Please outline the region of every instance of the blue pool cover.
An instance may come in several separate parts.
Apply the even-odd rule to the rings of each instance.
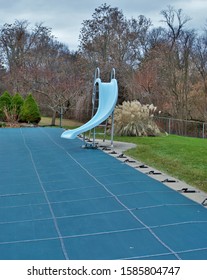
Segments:
[[[0,259],[10,260],[33,259],[45,260],[71,259],[75,260],[122,259],[160,259],[164,260],[191,259],[207,259],[207,209],[157,181],[105,153],[100,150],[90,149],[81,149],[82,143],[80,139],[70,140],[62,139],[60,136],[64,130],[56,128],[29,128],[5,129],[1,128],[0,134]]]

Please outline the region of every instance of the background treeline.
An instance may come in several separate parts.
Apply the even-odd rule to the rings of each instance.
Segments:
[[[170,116],[180,119],[189,119],[207,121],[207,26],[203,26],[203,31],[196,31],[187,27],[190,18],[184,14],[182,10],[176,10],[170,6],[161,12],[162,26],[154,28],[151,20],[140,14],[135,18],[127,19],[119,8],[113,7],[104,4],[96,8],[90,19],[84,20],[80,31],[78,51],[71,52],[67,46],[56,40],[51,29],[40,24],[31,27],[27,21],[16,21],[12,24],[5,23],[0,29],[0,95],[7,91],[14,95],[18,92],[25,99],[28,93],[32,93],[39,106],[42,115],[49,115],[53,117],[53,122],[57,114],[63,113],[67,116],[80,120],[85,120],[91,116],[91,96],[94,71],[96,67],[100,67],[102,79],[108,81],[111,68],[115,66],[119,87],[119,102],[137,100],[143,104],[149,104],[153,103],[164,116]]]

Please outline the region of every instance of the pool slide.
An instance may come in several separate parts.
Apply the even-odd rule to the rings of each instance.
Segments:
[[[93,118],[83,125],[75,129],[69,130],[64,131],[61,136],[63,138],[70,139],[74,139],[80,134],[90,130],[101,124],[103,122],[112,114],[116,105],[118,97],[118,91],[117,80],[113,77],[110,82],[106,83],[101,81],[101,79],[97,78],[94,83],[94,84],[98,84],[99,90],[99,103],[97,113],[92,117]]]

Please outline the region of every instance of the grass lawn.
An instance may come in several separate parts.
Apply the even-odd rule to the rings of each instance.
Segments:
[[[129,142],[137,144],[137,147],[126,152],[130,156],[136,159],[140,160],[144,163],[156,168],[161,171],[173,176],[178,179],[182,180],[189,184],[207,192],[207,139],[203,139],[184,137],[172,135],[167,136],[157,137],[115,137],[115,140]]]
[[[62,126],[65,127],[76,127],[82,125],[82,123],[74,120],[64,119],[62,121]],[[41,126],[47,126],[51,125],[51,117],[41,117],[41,120],[39,124]],[[57,117],[55,122],[56,126],[59,126],[60,124],[60,119],[58,118]]]
[[[184,181],[189,184],[207,192],[207,139],[203,139],[168,135],[169,136],[151,137],[119,137],[115,136],[114,140],[138,144],[136,148],[129,150],[124,153],[130,156],[145,163],[176,178]],[[62,119],[62,125],[67,128],[72,128],[82,125],[78,121]],[[40,125],[51,125],[51,118],[42,117]],[[56,125],[59,126],[59,119],[56,119]]]

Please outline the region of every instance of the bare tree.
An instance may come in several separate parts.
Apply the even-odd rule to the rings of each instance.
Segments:
[[[50,29],[41,25],[43,24],[38,24],[32,29],[29,28],[29,24],[27,20],[21,21],[16,21],[12,24],[4,24],[0,31],[0,45],[2,56],[3,64],[7,71],[8,81],[10,81],[10,86],[12,91],[26,93],[28,90],[27,84],[25,81],[30,70],[33,65],[31,65],[31,56],[37,48],[37,46],[43,46],[45,41],[51,40],[52,37]],[[35,63],[37,64],[39,60],[34,59]]]
[[[6,70],[6,75],[4,81],[11,92],[19,92],[25,95],[29,92],[36,93],[41,108],[48,107],[53,113],[52,124],[55,124],[55,118],[56,114],[60,114],[61,116],[69,109],[70,105],[76,102],[80,89],[80,79],[74,76],[72,54],[71,54],[66,46],[58,42],[51,33],[51,29],[40,24],[36,24],[34,28],[30,29],[27,21],[15,21],[15,24],[5,24],[0,31],[0,45],[2,56],[2,60]]]
[[[191,18],[183,14],[183,13],[182,9],[175,10],[172,6],[168,6],[168,9],[164,10],[161,11],[161,14],[164,18],[165,19],[161,21],[165,23],[166,23],[169,28],[168,35],[170,40],[171,46],[172,49],[174,45],[175,44],[177,39],[179,39],[182,35],[183,29],[186,23],[191,20]]]
[[[190,77],[192,68],[191,57],[193,43],[195,39],[195,34],[193,30],[184,30],[185,25],[191,18],[184,16],[181,9],[177,10],[173,9],[172,7],[168,7],[168,10],[164,10],[160,13],[164,16],[164,22],[168,25],[167,36],[168,40],[166,42],[165,54],[165,58],[163,61],[163,69],[165,72],[165,78],[167,87],[166,89],[169,93],[169,101],[173,104],[172,111],[173,115],[178,118],[185,119],[189,117],[188,100],[188,96],[190,91],[191,83]]]
[[[204,94],[203,95],[202,101],[200,103],[200,107],[202,108],[202,112],[203,118],[206,122],[207,118],[207,28],[202,36],[201,34],[197,39],[194,45],[194,50],[192,58],[201,79],[201,81],[202,87],[201,85],[201,90]]]
[[[113,67],[117,68],[117,76],[119,79],[119,88],[120,96],[123,95],[126,99],[127,83],[128,78],[132,73],[132,69],[135,69],[139,64],[141,59],[142,59],[147,48],[147,44],[146,38],[148,30],[151,25],[151,21],[142,16],[140,16],[136,19],[127,20],[118,8],[113,8],[105,4],[97,8],[93,14],[92,19],[83,21],[83,26],[80,35],[80,44],[79,48],[81,53],[87,60],[93,69],[98,65],[102,70],[102,76],[108,80],[108,74],[112,66]]]
[[[48,107],[52,112],[52,125],[55,125],[55,120],[57,113],[61,118],[65,112],[75,103],[77,99],[80,94],[80,90],[81,80],[76,77],[73,70],[73,63],[71,55],[65,46],[55,41],[54,41],[47,45],[49,46],[44,46],[45,55],[43,57],[41,50],[40,53],[39,62],[36,66],[31,74],[31,78],[30,82],[32,91],[38,93],[39,98],[41,101],[42,107]]]

